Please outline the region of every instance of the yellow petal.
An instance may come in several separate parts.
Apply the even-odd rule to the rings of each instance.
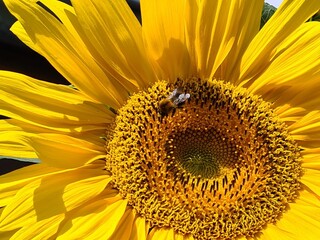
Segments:
[[[294,239],[315,240],[320,236],[320,210],[319,203],[320,205],[320,200],[310,193],[304,190],[300,192],[300,196],[295,203],[290,204],[290,208],[285,212],[279,221],[275,224],[282,233],[280,236],[287,232],[289,236],[294,236],[293,240]],[[278,235],[274,235],[274,239],[278,239]],[[296,226],[298,222],[298,227]],[[274,233],[276,230],[274,228]]]
[[[105,150],[103,145],[98,145],[88,142],[84,140],[72,137],[66,135],[54,134],[36,134],[25,140],[34,150],[41,161],[42,162],[50,166],[61,168],[69,168],[78,167],[97,159],[103,159],[105,156]]]
[[[146,46],[157,70],[158,76],[159,78],[171,81],[175,81],[178,76],[186,77],[189,72],[196,67],[190,65],[191,61],[187,47],[186,40],[186,25],[185,21],[188,21],[188,16],[187,14],[188,10],[193,11],[193,15],[197,9],[195,8],[191,9],[190,8],[189,4],[196,7],[195,1],[190,1],[178,0],[174,1],[166,0],[159,1],[141,0],[142,29],[145,40]],[[195,17],[194,15],[189,17]]]
[[[73,35],[78,36],[78,34],[76,30],[73,25],[72,21],[73,20],[68,17],[67,13],[71,13],[75,14],[73,8],[69,5],[59,1],[51,0],[42,0],[41,3],[50,9],[63,23],[72,34]],[[27,34],[21,23],[17,21],[11,26],[10,30],[15,34],[16,34],[19,39],[30,48],[38,52],[41,51],[35,47],[37,47],[37,46]]]
[[[146,222],[145,218],[137,216],[134,222],[134,226],[132,230],[130,239],[135,240],[146,240],[149,231],[149,227],[147,222]]]
[[[150,233],[149,237],[148,235],[148,240],[193,240],[194,238],[190,235],[184,235],[179,233],[173,232],[175,231],[171,228],[160,228],[154,227]]]
[[[289,104],[286,104],[279,106],[274,109],[277,116],[279,116],[283,122],[284,121],[287,125],[290,125],[298,121],[307,114],[307,112],[304,108],[300,107],[294,107]]]
[[[300,181],[309,189],[315,194],[318,196],[318,197],[320,201],[320,172],[319,170],[309,169],[304,169],[305,171]],[[319,220],[320,222],[320,217]]]
[[[111,81],[115,79],[108,79],[104,71],[93,58],[86,46],[76,33],[74,34],[75,29],[80,32],[79,24],[75,15],[67,6],[64,13],[72,22],[73,29],[68,29],[71,24],[65,24],[52,15],[35,1],[27,1],[5,0],[6,5],[11,12],[18,20],[31,40],[37,46],[33,47],[42,55],[70,82],[88,96],[93,101],[105,104],[114,108],[119,108],[125,102],[128,97],[128,92],[118,90],[119,84]],[[24,33],[21,30],[16,33]],[[26,39],[25,35],[20,39]]]
[[[174,230],[171,228],[162,228],[154,227],[151,231],[148,237],[148,240],[174,240]]]
[[[0,114],[25,122],[50,129],[55,129],[61,131],[68,132],[75,131],[101,129],[104,124],[113,120],[114,114],[103,105],[94,103],[84,96],[78,91],[66,86],[54,84],[36,80],[21,74],[10,72],[0,71],[0,92],[1,96],[0,105]]]
[[[1,233],[0,236],[0,240],[6,240],[11,239],[11,237],[18,231],[16,230],[12,230],[14,231],[4,232],[0,232]]]
[[[22,188],[26,185],[35,180],[44,176],[52,174],[60,170],[59,169],[47,166],[43,164],[34,164],[36,165],[31,165],[14,171],[4,175],[0,177],[0,206],[4,206],[11,202],[15,194]]]
[[[221,1],[203,0],[205,1],[200,1],[199,12],[196,29],[197,32],[195,46],[198,59],[198,69],[200,77],[205,78],[211,78],[214,76],[217,78],[224,78],[230,75],[233,70],[234,72],[233,66],[236,61],[240,61],[243,53],[246,48],[259,29],[261,12],[262,11],[263,1],[252,1],[248,0],[242,1],[235,0],[231,1]]]
[[[32,134],[24,133],[18,134],[15,132],[8,132],[0,135],[6,139],[1,141],[0,142],[1,146],[8,146],[9,150],[4,151],[5,155],[16,157],[21,157],[25,156],[29,157],[34,155],[28,154],[30,155],[25,154],[22,156],[16,156],[22,152],[14,153],[14,147],[19,144],[22,146],[19,150],[22,148],[23,153],[27,152],[27,150],[32,151],[36,154],[35,158],[39,158],[41,162],[53,167],[62,168],[71,168],[78,167],[98,159],[105,159],[105,151],[103,142],[98,145],[96,141],[92,143],[83,139],[66,135],[45,133],[37,134]]]
[[[127,200],[123,200],[118,196],[115,197],[99,199],[83,206],[83,207],[77,209],[77,211],[66,216],[66,220],[59,230],[57,240],[82,239],[108,239],[114,232],[116,228],[124,214],[127,204]]]
[[[297,240],[293,233],[283,230],[279,228],[273,224],[268,224],[266,229],[264,230],[263,230],[262,234],[259,239],[264,240],[272,240],[276,239],[287,240]]]
[[[122,217],[118,224],[118,225],[114,231],[114,232],[110,237],[110,239],[134,239],[130,236],[132,236],[132,232],[136,231],[135,230],[135,224],[134,226],[135,219],[135,215],[132,210],[133,209],[129,207],[125,212]]]
[[[38,158],[37,154],[35,153],[33,148],[25,141],[26,138],[31,136],[32,134],[25,133],[21,131],[0,131],[0,156],[4,156],[22,158]],[[6,121],[0,121],[0,125],[4,128],[6,124],[2,124]]]
[[[12,132],[16,132],[25,131],[26,127],[27,128],[30,130],[25,132],[39,133],[43,131],[43,128],[33,125],[25,123],[22,124],[22,123],[14,119],[2,119],[4,120],[0,120],[0,132],[10,131]]]
[[[320,89],[320,84],[318,80],[320,77],[320,61],[318,52],[320,52],[320,24],[317,22],[309,22],[301,26],[284,41],[278,45],[276,50],[275,55],[266,68],[252,85],[248,89],[253,93],[260,95],[262,95],[265,100],[273,102],[275,106],[286,104],[302,107],[306,109],[319,109],[320,101],[319,93],[315,89]]]
[[[320,111],[312,111],[307,114],[297,121],[288,127],[288,129],[293,138],[299,143],[299,145],[305,148],[311,147],[315,147],[319,146],[320,134]]]
[[[55,174],[45,176],[30,183],[18,191],[17,193],[7,205],[4,209],[0,219],[0,231],[10,231],[54,216],[60,214],[62,214],[85,204],[90,200],[100,194],[105,188],[111,179],[102,168],[103,167],[98,165],[96,166],[92,165],[77,169],[61,171]]]
[[[302,167],[308,169],[320,170],[320,148],[309,148],[311,149],[306,149],[303,151],[302,152],[303,159],[302,162]]]
[[[22,228],[14,234],[10,240],[16,240],[27,239],[38,240],[49,239],[53,237],[56,233],[60,223],[64,220],[64,214],[60,214],[37,222],[29,225]]]
[[[238,78],[240,63],[242,59],[243,54],[250,43],[255,36],[258,32],[260,28],[260,24],[263,1],[254,1],[248,0],[244,1],[234,1],[236,5],[236,10],[234,14],[228,20],[232,28],[229,29],[234,33],[235,41],[229,54],[219,68],[216,73],[217,78],[225,79],[228,81],[234,82]]]
[[[277,47],[280,43],[286,40],[288,36],[292,33],[309,18],[320,9],[320,1],[316,0],[298,0],[294,1],[290,0],[285,0],[272,17],[257,34],[248,47],[242,58],[240,70],[240,76],[238,82],[259,80],[258,79],[259,74],[264,71],[275,56]]]
[[[79,0],[75,0],[71,2],[74,7],[77,17],[79,20],[83,40],[95,59],[104,70],[110,79],[114,82],[118,81],[118,86],[124,88],[130,92],[137,91],[138,88],[144,88],[157,80],[147,57],[143,42],[141,26],[137,19],[134,15],[132,11],[124,0],[112,1],[95,1],[91,0],[85,1]]]
[[[37,153],[44,155],[43,160],[49,161],[55,165],[59,162],[56,158],[55,152],[49,151],[46,153],[40,148],[47,149],[50,147],[58,147],[65,153],[71,154],[70,161],[65,161],[61,167],[64,167],[72,165],[72,159],[79,157],[75,162],[76,166],[82,165],[85,162],[87,162],[91,160],[84,157],[93,158],[97,158],[102,154],[103,156],[105,151],[104,148],[105,142],[104,138],[107,125],[100,130],[79,132],[70,132],[65,135],[56,134],[54,130],[48,129],[12,119],[0,120],[0,155],[21,158],[38,158]],[[57,146],[62,144],[59,143],[64,139],[65,146]],[[79,154],[82,156],[71,155],[73,154]],[[48,132],[53,132],[52,134],[48,134]]]

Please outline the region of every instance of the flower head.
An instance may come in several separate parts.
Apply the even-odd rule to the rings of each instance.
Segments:
[[[306,22],[320,7],[319,0],[285,1],[266,25],[259,31],[262,1],[219,1],[203,0],[159,1],[141,0],[142,26],[138,22],[125,1],[72,1],[72,6],[53,0],[5,0],[6,5],[18,20],[12,27],[12,31],[27,45],[42,55],[71,83],[73,87],[47,83],[13,72],[0,71],[0,114],[11,118],[0,122],[0,137],[1,155],[40,159],[41,163],[12,172],[0,178],[0,214],[0,234],[11,239],[236,239],[315,238],[320,235],[319,139],[320,27],[319,22]]]

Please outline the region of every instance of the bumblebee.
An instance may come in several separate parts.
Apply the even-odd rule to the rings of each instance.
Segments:
[[[190,98],[190,94],[188,93],[184,93],[182,88],[177,88],[173,90],[173,91],[167,98],[160,101],[159,106],[159,112],[161,116],[162,117],[166,116],[171,112],[175,110],[176,108],[180,107],[184,104],[186,100]]]

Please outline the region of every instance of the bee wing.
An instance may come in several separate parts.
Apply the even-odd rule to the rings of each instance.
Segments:
[[[174,98],[177,94],[178,89],[174,89],[170,94],[168,97],[169,100],[170,98],[170,100]]]
[[[190,98],[190,94],[188,93],[186,94],[180,94],[177,99],[174,100],[174,104],[178,105],[179,104],[183,103],[184,102],[189,98]]]

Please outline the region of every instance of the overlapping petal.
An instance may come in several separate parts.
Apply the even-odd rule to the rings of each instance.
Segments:
[[[132,230],[131,234],[131,238],[137,240],[143,240],[147,239],[147,237],[149,230],[149,224],[147,223],[145,218],[143,217],[136,216],[136,218],[134,222],[134,227]]]
[[[32,134],[21,131],[21,128],[17,126],[13,125],[7,122],[11,120],[1,120],[0,123],[0,156],[7,156],[23,158],[37,158],[37,156],[33,148],[24,141],[25,137],[29,136],[33,135]]]
[[[153,240],[191,240],[195,239],[191,236],[193,235],[185,235],[177,233],[171,228],[160,228],[154,227],[156,228],[153,228],[148,237],[148,239]]]
[[[301,239],[312,240],[317,239],[320,233],[320,211],[319,202],[320,202],[317,198],[307,191],[302,191],[296,203],[290,204],[290,208],[285,212],[280,220],[275,224],[276,228],[274,227],[265,229],[264,232],[276,238],[279,236],[287,235],[287,239]],[[300,225],[297,228],[297,222]]]
[[[318,147],[316,148],[305,149],[302,153],[303,157],[303,159],[302,166],[307,169],[309,169],[320,170],[320,148]]]
[[[221,0],[217,1],[205,0],[200,2],[199,12],[197,20],[195,46],[198,60],[197,67],[200,77],[205,78],[212,78],[213,76],[219,79],[224,79],[228,81],[232,81],[231,74],[236,72],[236,66],[242,58],[242,54],[259,29],[260,21],[260,16],[262,9],[263,1],[252,1],[248,0],[242,1],[225,1]]]
[[[69,170],[62,170],[54,174],[43,176],[31,182],[19,190],[17,193],[6,206],[3,211],[0,220],[0,231],[8,231],[20,228],[39,221],[50,218],[56,215],[62,214],[73,209],[77,208],[98,195],[103,191],[111,179],[103,169],[103,164],[93,164],[82,168]],[[49,203],[51,207],[47,207]]]
[[[296,240],[296,238],[294,234],[285,230],[283,230],[279,228],[273,224],[269,224],[266,229],[265,228],[261,237],[261,240],[272,240],[276,238],[278,238],[284,240]]]
[[[101,196],[97,199],[68,214],[66,219],[61,226],[58,232],[57,240],[82,239],[109,239],[114,232],[125,213],[127,205],[127,200],[123,200],[119,195],[114,195],[113,191],[104,196]]]
[[[288,129],[293,137],[301,146],[301,147],[308,148],[312,148],[317,147],[319,146],[320,136],[320,111],[311,111],[288,127]]]
[[[18,20],[29,38],[24,35],[20,39],[29,39],[27,43],[33,42],[34,46],[33,48],[46,58],[65,78],[94,101],[108,105],[117,108],[121,106],[128,97],[128,93],[124,87],[119,88],[119,83],[108,77],[100,65],[95,60],[90,52],[78,34],[74,34],[75,29],[79,30],[79,23],[72,9],[67,6],[63,8],[64,13],[72,24],[63,24],[63,18],[59,19],[50,13],[42,6],[35,1],[29,0],[5,0],[6,5]],[[23,33],[22,28],[16,34]],[[73,25],[70,30],[68,28]]]
[[[305,169],[305,172],[301,180],[301,181],[308,189],[312,191],[313,194],[317,195],[319,202],[318,201],[318,206],[320,206],[320,172],[319,170],[309,169]],[[318,220],[320,220],[319,218]]]
[[[231,78],[236,79],[236,83],[246,84],[248,85],[257,80],[258,82],[258,78],[266,69],[279,52],[277,52],[277,46],[282,42],[283,42],[303,24],[316,12],[320,9],[320,2],[317,0],[311,0],[307,1],[301,0],[297,0],[293,1],[289,0],[285,0],[269,21],[265,25],[251,42],[242,57],[240,68],[240,76],[235,75]]]
[[[90,51],[94,58],[102,68],[108,77],[115,85],[117,82],[117,89],[124,91],[128,91],[132,92],[145,87],[156,81],[156,77],[147,56],[143,43],[141,26],[137,19],[125,1],[95,1],[91,0],[87,1],[77,0],[72,1],[79,23],[79,32],[87,47]]]
[[[135,215],[132,208],[131,207],[127,207],[127,208],[119,222],[114,232],[110,237],[110,239],[134,239],[133,236],[135,236],[136,238],[135,232],[137,232],[136,225],[134,224],[136,219],[135,220]]]
[[[60,224],[64,219],[64,214],[59,214],[36,222],[29,225],[27,225],[18,230],[10,239],[11,240],[30,239],[37,240],[54,238],[55,235],[58,229]]]
[[[34,165],[28,166],[17,170],[0,177],[0,205],[1,207],[5,206],[12,201],[12,199],[18,191],[28,184],[36,180],[46,176],[54,174],[62,169],[47,166],[44,164],[36,164]]]
[[[260,19],[260,13],[263,5],[263,1],[195,1],[175,1],[173,5],[171,1],[141,1],[142,12],[143,32],[146,39],[146,44],[151,56],[158,68],[159,73],[162,78],[173,81],[178,77],[188,77],[198,75],[203,78],[210,78],[214,76],[218,78],[226,78],[227,80],[239,63],[242,54],[259,29]]]
[[[302,25],[284,41],[278,44],[273,57],[268,64],[263,72],[259,73],[258,79],[252,83],[248,90],[258,95],[262,95],[265,100],[272,102],[274,102],[274,106],[286,104],[302,107],[308,110],[315,109],[319,109],[320,104],[320,99],[319,94],[320,84],[318,80],[320,77],[320,72],[319,68],[320,64],[319,54],[320,50],[320,23],[316,22],[309,22]]]
[[[41,161],[47,165],[65,169],[70,168],[79,167],[93,161],[105,158],[105,150],[103,145],[98,145],[84,140],[79,138],[71,137],[66,135],[54,134],[37,134],[25,139],[26,143],[32,146],[38,157]]]
[[[10,72],[0,71],[0,78],[2,79],[0,83],[0,93],[2,97],[0,101],[0,114],[31,124],[45,128],[63,132],[77,132],[94,130],[103,128],[105,124],[112,120],[114,115],[106,106],[93,102],[78,91],[67,86],[54,84],[36,80],[21,74]]]
[[[38,134],[31,134],[23,133],[9,132],[0,135],[5,139],[0,141],[0,146],[4,147],[8,147],[8,149],[2,151],[1,155],[6,156],[33,158],[39,158],[41,162],[53,167],[64,168],[72,168],[81,166],[85,164],[105,157],[105,151],[103,143],[99,144],[92,143],[84,139],[72,137],[67,135],[53,134],[44,133]],[[99,136],[95,137],[99,139]]]
[[[141,0],[142,18],[142,25],[143,35],[145,39],[145,43],[151,58],[154,62],[155,68],[160,79],[164,79],[170,81],[175,81],[177,77],[188,77],[187,73],[196,67],[191,65],[191,58],[188,50],[186,46],[186,22],[189,16],[187,14],[189,8],[192,13],[191,19],[196,17],[196,9],[191,10],[189,4],[196,8],[196,1],[188,1],[182,0],[172,1],[168,0],[160,1],[155,1]],[[190,31],[194,31],[193,29],[189,29]]]
[[[282,121],[283,121],[289,126],[294,123],[300,120],[302,117],[308,113],[307,110],[301,107],[294,107],[289,104],[285,104],[281,106],[279,106],[274,109],[276,114],[280,117]]]

